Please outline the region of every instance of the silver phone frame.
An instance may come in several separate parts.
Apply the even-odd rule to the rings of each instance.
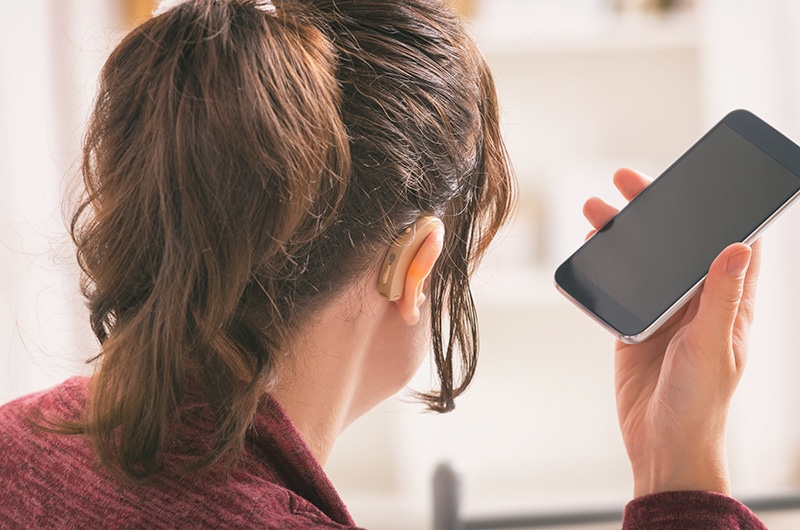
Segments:
[[[599,317],[576,300],[568,293],[553,279],[555,285],[558,291],[585,313],[614,335],[621,342],[632,345],[641,343],[648,339],[696,294],[703,284],[707,275],[706,274],[671,306],[664,311],[653,323],[640,333],[635,335],[625,335]],[[785,201],[760,225],[743,240],[743,244],[752,244],[763,232],[769,226],[793,204],[800,198],[800,189],[795,194]]]

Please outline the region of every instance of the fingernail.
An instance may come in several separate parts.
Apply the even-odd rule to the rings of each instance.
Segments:
[[[727,268],[730,275],[734,277],[740,277],[744,275],[748,267],[751,255],[750,249],[742,249],[731,256],[728,261]]]

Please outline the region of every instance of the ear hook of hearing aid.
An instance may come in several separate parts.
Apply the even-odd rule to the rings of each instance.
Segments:
[[[406,275],[410,264],[425,240],[437,227],[442,226],[442,221],[434,216],[424,216],[408,227],[400,234],[388,251],[380,270],[378,286],[380,294],[393,302],[401,297]]]

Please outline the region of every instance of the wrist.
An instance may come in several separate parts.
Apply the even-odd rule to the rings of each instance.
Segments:
[[[647,459],[647,463],[640,465],[634,464],[634,497],[670,491],[709,491],[730,495],[730,482],[726,454],[723,446],[704,451],[654,451]]]

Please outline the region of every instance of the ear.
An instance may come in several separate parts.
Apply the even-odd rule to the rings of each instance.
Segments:
[[[409,326],[417,325],[420,318],[420,310],[426,299],[425,284],[442,252],[444,236],[444,226],[439,222],[434,225],[432,230],[424,240],[414,256],[409,266],[403,282],[402,294],[396,303],[402,317]]]

